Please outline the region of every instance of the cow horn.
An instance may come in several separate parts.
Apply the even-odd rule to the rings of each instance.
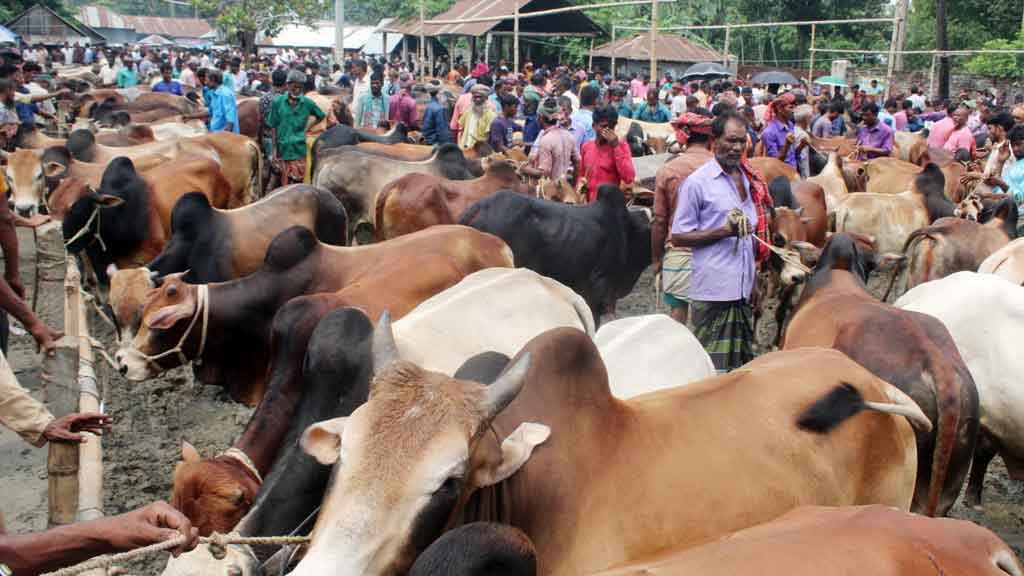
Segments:
[[[489,422],[510,404],[521,390],[525,382],[525,378],[529,369],[531,356],[529,351],[523,355],[511,366],[492,384],[486,388],[483,408],[485,416],[484,422]]]
[[[381,316],[374,331],[372,347],[374,375],[379,375],[391,364],[399,359],[398,352],[393,333],[391,323],[391,319],[389,311],[385,310]]]

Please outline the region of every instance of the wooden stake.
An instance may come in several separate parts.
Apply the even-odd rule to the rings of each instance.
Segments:
[[[658,0],[652,0],[651,5],[650,45],[650,77],[651,81],[657,82],[657,68],[656,45],[658,30],[658,25],[657,21],[658,15]]]
[[[729,52],[731,32],[731,27],[726,27],[725,39],[724,43],[723,56],[723,66],[728,67],[729,63]]]
[[[55,526],[75,523],[78,504],[78,493],[79,449],[78,445],[66,443],[50,443],[47,462],[49,510],[48,526]],[[77,386],[79,355],[78,337],[64,336],[57,341],[54,354],[44,360],[44,368],[51,380],[48,384],[49,409],[57,418],[77,410],[79,400]]]

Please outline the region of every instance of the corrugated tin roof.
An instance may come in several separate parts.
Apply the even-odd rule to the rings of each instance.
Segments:
[[[140,34],[157,34],[168,37],[199,38],[213,30],[206,20],[191,18],[172,18],[164,17],[123,15],[102,6],[84,6],[79,9],[79,18],[86,24],[94,28],[108,28],[131,29]]]
[[[314,47],[331,48],[335,45],[335,25],[333,21],[319,21],[312,27],[296,24],[284,26],[278,34],[272,38],[260,38],[258,44],[265,46],[272,46],[310,48]],[[345,50],[361,50],[367,53],[374,54],[382,53],[383,35],[380,31],[380,27],[355,25],[345,26],[344,45]],[[388,38],[389,53],[401,41],[402,35],[397,33],[389,33]]]
[[[44,11],[49,15],[55,18],[69,28],[85,37],[92,38],[98,40],[103,40],[103,36],[94,30],[85,23],[71,19],[65,18],[46,5],[37,3],[31,6],[16,16],[9,20],[6,24],[10,29],[15,30],[19,28],[21,22],[30,18],[31,15],[40,11]],[[26,37],[37,36],[32,42],[43,41],[40,35],[30,32],[19,34]],[[47,41],[60,40],[58,36],[48,37]]]
[[[681,36],[666,34],[658,34],[656,38],[656,59],[662,61],[696,63],[696,62],[723,61],[723,55],[717,51],[697,44]],[[614,58],[636,60],[650,60],[650,33],[646,32],[629,37],[617,39],[616,41],[595,48],[590,54],[595,57]]]
[[[429,20],[450,20],[494,16],[509,16],[503,20],[438,25],[425,23],[423,30],[424,36],[455,35],[480,37],[496,28],[512,30],[512,16],[517,4],[521,13],[571,6],[564,0],[458,0],[450,9]],[[600,28],[581,11],[520,20],[520,32],[526,34],[545,18],[558,19],[561,24],[568,25],[570,29],[562,31],[581,32],[584,27],[587,32],[601,32]],[[421,27],[418,19],[394,23],[391,28],[408,35],[419,36]],[[531,3],[530,10],[525,10]]]

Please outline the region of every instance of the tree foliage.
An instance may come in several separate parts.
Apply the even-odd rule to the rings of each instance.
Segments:
[[[971,73],[1002,78],[1020,77],[1022,68],[1020,55],[1014,54],[980,54],[972,57],[966,62],[965,69]],[[1019,32],[1014,40],[997,39],[984,42],[983,49],[1024,49],[1024,32]]]
[[[238,38],[246,45],[256,34],[275,35],[285,26],[293,23],[310,25],[317,20],[322,19],[327,12],[326,0],[191,0],[203,15],[213,15],[216,27],[230,38]]]

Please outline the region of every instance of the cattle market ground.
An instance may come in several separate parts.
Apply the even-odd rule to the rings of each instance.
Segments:
[[[106,399],[106,411],[115,418],[114,430],[104,438],[104,488],[107,515],[121,513],[155,500],[169,498],[173,469],[180,456],[180,441],[187,438],[206,457],[228,447],[243,429],[252,411],[233,402],[219,388],[194,386],[190,370],[176,369],[157,379],[141,383],[131,383],[107,370],[110,377]],[[3,488],[0,506],[10,532],[25,532],[45,528],[47,513],[46,449],[31,448],[7,429],[0,429],[0,484]],[[997,458],[990,467],[985,486],[986,505],[983,510],[971,510],[958,503],[952,516],[973,520],[994,530],[1020,554],[1024,554],[1024,483],[1010,481],[1001,460]],[[33,340],[26,336],[12,336],[10,361],[20,382],[38,396],[40,390],[40,373]],[[617,313],[620,317],[654,313],[653,275],[648,268],[633,292],[619,303]],[[131,574],[141,575],[159,574],[167,559],[162,553],[126,566]],[[30,236],[21,233],[22,271],[26,286],[32,287],[33,252]],[[101,340],[109,344],[114,338],[106,326],[94,324]],[[768,325],[758,337],[766,342]],[[881,281],[875,280],[871,286],[878,292]]]

